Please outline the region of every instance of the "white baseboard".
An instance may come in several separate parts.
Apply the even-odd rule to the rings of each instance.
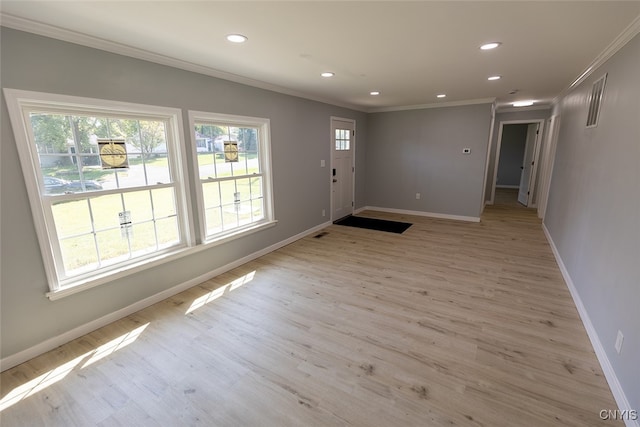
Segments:
[[[519,185],[496,185],[496,188],[509,189],[519,189]]]
[[[206,273],[139,301],[135,303],[59,335],[48,339],[36,345],[0,360],[0,372],[18,365],[73,340],[152,305],[217,276],[255,259],[267,254],[327,227],[332,222],[326,222],[232,262]]]
[[[480,222],[480,218],[476,217],[453,215],[448,214],[434,213],[422,211],[405,210],[401,209],[389,208],[370,206],[366,206],[354,211],[354,214],[359,213],[366,210],[370,210],[384,212],[411,215],[454,220],[470,222]]]
[[[353,214],[356,215],[359,213],[368,209],[368,207],[364,206],[366,207],[362,207],[354,210]]]
[[[632,408],[625,394],[607,355],[585,307],[582,302],[578,292],[561,258],[558,250],[545,224],[543,223],[543,230],[552,250],[563,277],[572,297],[602,369],[620,411],[626,410],[630,411],[639,408]],[[640,422],[637,420],[624,420],[627,427],[640,427]]]

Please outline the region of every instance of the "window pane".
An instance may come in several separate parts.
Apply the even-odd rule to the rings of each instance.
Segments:
[[[217,182],[207,182],[202,184],[203,192],[204,205],[205,209],[211,207],[220,206],[220,184]]]
[[[138,121],[138,128],[139,136],[138,140],[132,139],[133,144],[142,154],[145,159],[151,158],[155,154],[161,153],[166,155],[167,151],[167,145],[165,129],[165,124],[160,121]]]
[[[124,211],[120,194],[113,194],[111,195],[101,196],[89,199],[91,204],[91,209],[93,216],[95,230],[102,230],[115,227],[119,229],[120,223],[120,212]]]
[[[133,224],[148,221],[153,219],[153,212],[151,204],[150,193],[147,189],[144,191],[140,191],[123,194],[124,202],[124,210],[131,212],[131,219]]]
[[[252,206],[251,201],[244,201],[239,203],[237,207],[238,211],[238,215],[239,225],[244,225],[249,224],[253,221],[252,214]]]
[[[250,178],[251,185],[250,189],[252,198],[262,197],[263,196],[262,192],[263,186],[263,180],[261,176],[256,176],[258,177],[254,177]]]
[[[232,205],[235,201],[236,191],[235,180],[231,180],[229,181],[224,181],[220,183],[221,193],[221,201],[223,205],[227,205],[231,204]]]
[[[58,238],[63,238],[81,234],[92,233],[92,224],[87,200],[83,200],[69,201],[53,204],[52,210]]]
[[[144,166],[146,172],[147,182],[149,185],[160,184],[165,184],[173,182],[171,176],[168,161],[167,153],[152,153],[146,158]]]
[[[229,230],[239,227],[237,210],[235,205],[227,205],[222,207],[223,219],[223,230]]]
[[[167,218],[156,221],[156,227],[158,238],[158,242],[160,247],[166,247],[174,245],[179,243],[179,230],[176,216],[171,218]]]
[[[127,233],[122,230],[119,228],[103,231],[96,233],[96,240],[98,244],[98,249],[100,253],[100,261],[104,264],[112,264],[119,261],[130,259],[129,242]]]
[[[221,207],[216,207],[214,208],[206,209],[205,213],[205,217],[207,230],[207,234],[213,234],[222,231]]]
[[[228,139],[229,131],[228,126],[202,123],[196,123],[194,131],[195,131],[197,152],[223,152],[223,140]]]
[[[262,220],[264,217],[264,202],[262,198],[258,199],[256,199],[252,200],[251,204],[253,219],[255,221]]]
[[[106,172],[93,166],[79,167],[81,166],[73,164],[68,166],[55,166],[43,168],[44,194],[56,194],[86,192],[101,190],[104,188],[101,182]],[[77,160],[79,158],[73,157]]]
[[[58,114],[38,113],[30,113],[30,119],[36,146],[39,154],[52,153],[68,153],[68,141],[72,139],[71,128],[68,120],[66,116]]]
[[[156,239],[156,234],[153,221],[140,224],[133,224],[130,238],[131,244],[131,249],[134,255],[140,255],[157,250]]]
[[[250,199],[251,194],[250,189],[251,185],[251,178],[240,179],[236,180],[236,199],[241,201],[245,201]]]
[[[98,260],[93,233],[86,235],[60,240],[60,248],[62,252],[64,268],[68,276],[81,273],[87,270],[92,270],[98,267]]]
[[[258,157],[258,153],[254,151],[249,151],[244,154],[246,158],[247,162],[247,173],[250,174],[257,173],[261,173],[260,166],[259,158]]]
[[[240,153],[238,157],[238,161],[230,163],[232,167],[232,175],[235,176],[247,175],[248,174],[247,169],[246,157],[244,153]]]
[[[220,178],[233,176],[232,167],[233,163],[227,162],[225,161],[224,152],[216,152],[214,163],[215,163],[216,176],[213,178]]]
[[[233,135],[238,142],[238,146],[241,151],[256,151],[258,148],[258,133],[256,128],[246,127],[231,127],[230,130],[231,135]]]
[[[212,152],[206,153],[198,153],[197,158],[198,159],[199,179],[216,178],[216,170],[214,166],[215,159],[216,153]]]
[[[175,193],[173,188],[164,188],[160,189],[156,189],[152,190],[153,206],[154,212],[154,216],[156,219],[168,217],[172,216],[176,216]]]

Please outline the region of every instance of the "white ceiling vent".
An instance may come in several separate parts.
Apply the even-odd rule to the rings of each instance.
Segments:
[[[607,74],[601,77],[601,78],[594,82],[592,89],[591,95],[589,99],[589,107],[587,120],[586,124],[587,128],[596,127],[600,113],[601,103],[603,95]]]

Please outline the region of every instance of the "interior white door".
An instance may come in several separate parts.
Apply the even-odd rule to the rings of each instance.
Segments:
[[[546,134],[547,134],[546,141],[544,145],[544,152],[541,164],[541,184],[538,188],[538,217],[544,220],[549,193],[551,178],[554,162],[559,127],[560,115],[555,115],[550,118]]]
[[[353,213],[354,191],[354,171],[355,125],[354,121],[343,119],[331,118],[332,152],[331,176],[332,182],[332,207],[331,220],[334,221]]]
[[[539,128],[539,124],[535,123],[531,123],[528,127],[525,149],[518,196],[518,201],[525,206],[528,206],[531,199],[530,194],[532,179],[532,175],[534,168],[534,154],[536,150],[536,145]]]

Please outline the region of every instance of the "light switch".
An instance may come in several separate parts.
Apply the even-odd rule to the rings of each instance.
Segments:
[[[323,158],[320,163],[321,168],[322,167],[325,167],[326,165],[325,161]]]

